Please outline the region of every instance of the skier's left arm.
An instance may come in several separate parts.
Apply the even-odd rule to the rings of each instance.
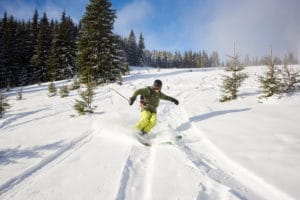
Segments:
[[[177,105],[179,104],[179,101],[178,100],[174,98],[164,94],[164,93],[161,92],[160,95],[160,99],[161,99],[165,100],[170,101]]]

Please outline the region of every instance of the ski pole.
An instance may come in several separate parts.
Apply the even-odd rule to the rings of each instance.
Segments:
[[[123,95],[117,91],[113,88],[109,88],[111,89],[115,92],[120,96],[128,101],[129,101],[128,98]]]

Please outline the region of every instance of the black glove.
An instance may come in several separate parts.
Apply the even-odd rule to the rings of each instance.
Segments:
[[[133,104],[135,100],[135,98],[131,97],[129,99],[129,105],[133,105]]]
[[[179,104],[179,101],[176,99],[172,99],[172,102],[177,105]]]

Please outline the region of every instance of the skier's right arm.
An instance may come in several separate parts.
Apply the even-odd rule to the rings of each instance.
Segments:
[[[129,105],[133,105],[134,101],[135,101],[137,96],[140,95],[144,95],[147,89],[146,88],[143,88],[136,90],[132,96],[132,97],[129,98]]]

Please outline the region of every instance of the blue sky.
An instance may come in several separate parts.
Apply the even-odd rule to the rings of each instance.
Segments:
[[[298,12],[300,5],[300,1],[296,0],[111,0],[112,6],[116,11],[117,17],[113,31],[122,36],[128,36],[132,28],[138,37],[139,33],[143,33],[145,40],[146,48],[151,50],[154,49],[175,51],[176,50],[182,51],[189,50],[198,51],[203,49],[209,52],[216,50],[220,53],[221,58],[225,58],[233,52],[233,45],[234,41],[242,58],[246,53],[252,56],[268,54],[271,44],[276,55],[281,56],[289,52],[294,52],[300,59],[300,18]],[[85,11],[85,7],[89,2],[89,0],[0,0],[0,15],[3,16],[4,10],[19,19],[23,19],[27,20],[32,18],[33,11],[36,7],[41,15],[45,11],[49,18],[55,18],[60,19],[61,13],[65,8],[67,14],[76,22],[82,17]]]

